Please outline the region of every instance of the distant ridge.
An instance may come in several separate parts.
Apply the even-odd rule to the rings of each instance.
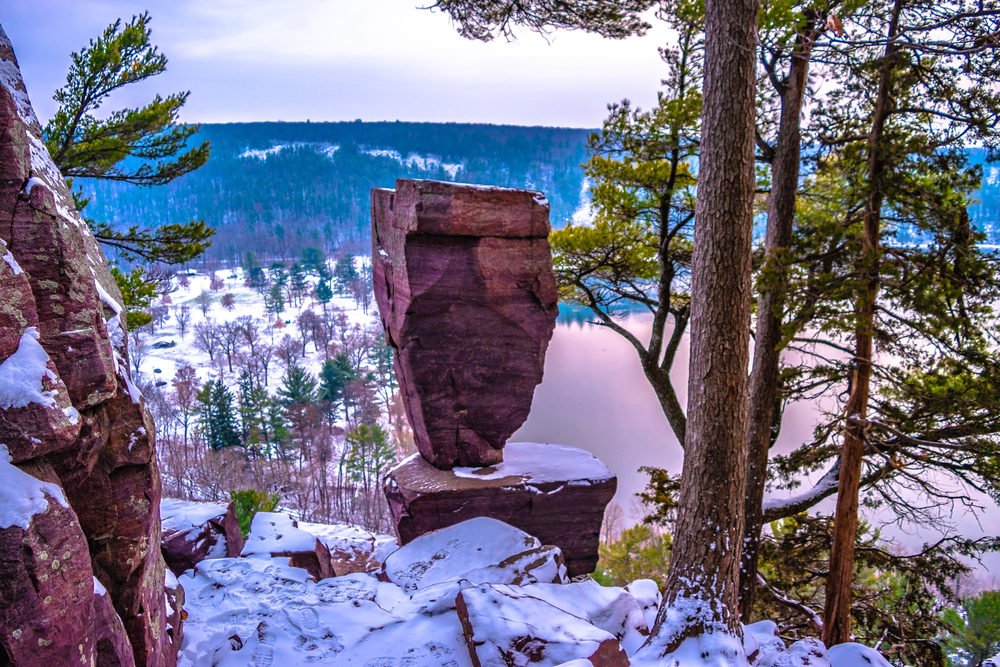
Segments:
[[[368,193],[372,187],[392,187],[397,178],[426,178],[544,190],[551,205],[552,224],[560,226],[588,203],[581,163],[586,159],[585,140],[593,130],[581,129],[457,123],[355,122],[273,122],[204,124],[192,141],[212,141],[212,156],[206,166],[167,185],[154,188],[138,188],[124,184],[77,180],[91,202],[84,215],[124,226],[152,226],[201,218],[219,230],[206,258],[233,262],[251,248],[265,259],[295,256],[309,244],[332,250],[347,243],[366,244],[369,234]]]

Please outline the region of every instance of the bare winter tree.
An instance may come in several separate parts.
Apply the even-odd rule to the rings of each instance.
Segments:
[[[205,321],[198,323],[194,326],[195,344],[196,349],[200,350],[210,355],[210,361],[214,362],[216,353],[220,348],[220,344],[218,327],[214,321],[210,319],[206,319]]]
[[[185,305],[179,305],[175,310],[175,316],[177,323],[177,330],[182,340],[184,339],[191,319],[191,311],[189,306]]]

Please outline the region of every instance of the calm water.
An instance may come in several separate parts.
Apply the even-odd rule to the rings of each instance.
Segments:
[[[546,355],[544,380],[535,390],[531,413],[525,424],[511,437],[511,441],[552,442],[580,447],[597,455],[618,477],[618,489],[615,499],[630,516],[636,494],[645,487],[647,477],[637,471],[643,465],[662,467],[674,473],[680,472],[683,454],[639,365],[636,352],[624,338],[606,328],[587,323],[581,316],[569,317],[561,315]],[[780,437],[775,449],[783,453],[810,439],[818,414],[818,406],[800,402],[787,407]],[[984,495],[981,502],[988,508],[982,517],[983,528],[974,516],[957,508],[953,522],[962,534],[969,537],[994,534],[998,508]],[[935,540],[938,532],[911,524],[886,527],[882,533],[911,549],[919,548],[924,542]],[[686,337],[679,351],[672,375],[682,405],[686,404],[688,346]],[[628,317],[624,325],[642,341],[648,340],[652,315],[639,313]],[[987,561],[987,572],[1000,573],[1000,555],[991,555]],[[816,508],[825,513],[833,513],[835,500],[830,497]]]

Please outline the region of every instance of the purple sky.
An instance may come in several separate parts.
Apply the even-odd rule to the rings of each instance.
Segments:
[[[666,69],[656,50],[671,34],[661,23],[645,37],[615,42],[582,33],[561,32],[544,39],[534,34],[522,34],[516,42],[477,43],[460,38],[444,14],[417,9],[418,0],[162,0],[35,0],[3,3],[0,21],[15,47],[31,98],[39,117],[47,120],[56,109],[50,95],[64,82],[71,51],[77,51],[111,22],[148,9],[152,14],[153,41],[169,59],[168,72],[112,99],[112,106],[144,104],[155,92],[192,91],[182,119],[189,122],[276,120],[391,120],[480,122],[585,127],[597,127],[606,114],[606,104],[626,97],[646,108],[653,103]]]

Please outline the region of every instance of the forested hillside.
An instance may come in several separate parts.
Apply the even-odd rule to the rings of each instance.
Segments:
[[[192,141],[212,141],[211,157],[207,165],[162,187],[140,188],[118,182],[77,180],[90,201],[85,216],[121,225],[156,225],[202,219],[218,230],[206,259],[233,260],[252,248],[265,260],[297,256],[302,247],[322,244],[331,250],[351,241],[366,242],[369,234],[368,192],[374,187],[393,187],[396,178],[426,178],[544,190],[550,203],[553,226],[561,226],[583,204],[584,186],[581,165],[586,156],[583,143],[590,130],[486,125],[389,122],[204,124]]]

